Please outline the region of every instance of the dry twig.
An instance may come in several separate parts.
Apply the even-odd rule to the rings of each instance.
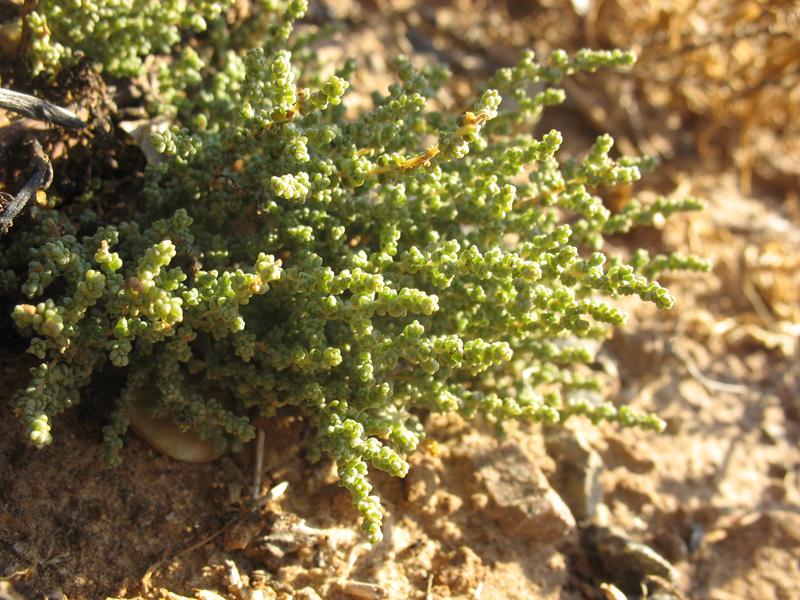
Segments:
[[[33,141],[33,160],[36,170],[21,191],[15,196],[0,191],[0,235],[7,233],[16,218],[39,189],[47,189],[52,182],[53,176],[52,166],[38,141]],[[34,121],[43,121],[75,129],[83,129],[87,124],[71,111],[35,97],[0,87],[0,108],[21,114]],[[33,129],[37,124],[25,119],[0,129],[0,137],[11,139],[24,133],[26,126],[31,125]]]
[[[0,107],[23,115],[36,120],[49,122],[69,128],[81,129],[87,124],[71,111],[35,97],[3,88],[0,88]]]
[[[36,170],[19,193],[15,196],[0,191],[0,199],[5,201],[0,206],[0,234],[5,234],[13,224],[13,220],[18,216],[33,195],[40,189],[47,189],[52,182],[53,176],[52,167],[39,142],[33,140],[33,157]]]

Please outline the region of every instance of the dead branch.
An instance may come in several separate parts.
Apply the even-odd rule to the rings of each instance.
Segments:
[[[23,115],[36,120],[44,121],[75,129],[85,128],[86,123],[71,111],[35,97],[3,88],[0,88],[0,107]]]
[[[15,196],[0,192],[0,199],[7,199],[7,204],[0,206],[0,235],[7,233],[13,224],[13,220],[17,217],[27,204],[31,197],[40,189],[47,189],[52,182],[53,176],[52,166],[38,141],[33,140],[33,160],[36,170],[19,193]]]

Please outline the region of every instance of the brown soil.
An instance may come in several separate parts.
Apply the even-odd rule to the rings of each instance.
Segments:
[[[544,126],[561,128],[572,149],[585,150],[601,126],[626,138],[635,151],[643,145],[627,112],[620,118],[612,100],[638,103],[642,131],[663,131],[653,143],[670,149],[671,157],[650,183],[662,193],[706,197],[709,210],[671,220],[665,227],[614,240],[616,250],[639,246],[688,250],[712,259],[715,268],[704,276],[671,276],[666,282],[678,302],[666,315],[636,302],[623,302],[630,322],[602,347],[599,362],[620,381],[608,394],[635,407],[658,412],[669,424],[663,435],[570,421],[570,440],[582,440],[583,456],[568,464],[557,460],[551,435],[538,427],[511,427],[505,440],[496,439],[486,424],[443,419],[430,422],[432,442],[415,455],[406,481],[374,475],[387,513],[385,542],[370,550],[359,533],[355,513],[329,462],[310,466],[302,455],[300,424],[289,419],[273,423],[267,447],[262,501],[251,501],[254,448],[202,465],[178,463],[156,452],[132,434],[126,438],[122,466],[108,471],[101,461],[103,391],[54,422],[54,444],[40,451],[26,446],[6,398],[26,382],[29,363],[18,347],[3,347],[0,362],[0,598],[65,598],[140,597],[157,598],[598,598],[633,597],[734,599],[800,598],[800,348],[800,242],[795,169],[760,149],[750,192],[742,193],[742,166],[724,152],[698,156],[698,133],[711,121],[715,110],[672,104],[686,130],[665,129],[650,97],[623,90],[605,93],[601,75],[576,80],[576,95],[592,90],[606,112],[597,119],[579,100],[547,116]],[[389,3],[336,3],[333,8],[350,26],[343,42],[320,49],[334,60],[346,53],[362,56],[361,89],[385,85],[392,77],[385,58],[400,50],[420,60],[449,60],[456,74],[452,98],[466,97],[473,81],[509,58],[532,35],[513,28],[514,21],[551,24],[539,43],[571,46],[587,42],[580,29],[569,2],[543,1],[528,9],[490,10],[482,2],[439,2],[430,9],[399,0]],[[91,164],[121,186],[126,165],[142,166],[127,146],[107,143],[104,161]],[[599,493],[587,517],[571,499],[570,487],[591,462]],[[669,582],[669,565],[641,566],[648,552],[614,554],[616,545],[639,543],[675,567],[678,577]],[[735,133],[743,125],[728,114],[724,130]],[[777,133],[776,151],[794,143]],[[665,26],[664,20],[651,23],[653,38]],[[74,186],[82,175],[64,166]],[[597,2],[602,8],[639,2]]]

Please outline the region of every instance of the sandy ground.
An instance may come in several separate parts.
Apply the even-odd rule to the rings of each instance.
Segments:
[[[733,599],[800,598],[800,370],[798,366],[800,234],[796,191],[798,179],[776,148],[772,163],[753,150],[743,165],[741,148],[701,150],[698,139],[712,118],[699,111],[679,114],[688,130],[666,130],[645,140],[613,108],[613,96],[598,94],[606,114],[592,117],[578,100],[546,117],[544,126],[562,129],[572,150],[585,150],[602,124],[637,148],[648,143],[669,149],[663,169],[648,184],[661,193],[705,197],[709,210],[672,220],[663,228],[612,240],[613,248],[684,249],[712,259],[714,269],[704,276],[671,276],[666,282],[678,302],[668,315],[634,302],[623,302],[630,322],[602,347],[599,363],[618,383],[608,385],[607,396],[662,415],[669,427],[660,435],[572,421],[564,432],[517,425],[500,441],[485,424],[443,419],[431,421],[432,442],[414,456],[407,480],[376,477],[387,514],[386,540],[371,550],[360,537],[348,494],[338,487],[331,464],[309,465],[301,454],[301,423],[283,420],[271,424],[261,501],[251,501],[253,447],[203,466],[174,462],[129,434],[120,468],[107,470],[101,461],[102,389],[55,423],[55,444],[39,452],[26,446],[7,401],[0,402],[0,599],[21,598],[368,598],[588,598]],[[342,3],[333,7],[349,26],[344,40],[321,49],[333,58],[347,53],[361,56],[363,88],[391,81],[384,56],[403,50],[418,60],[452,60],[457,79],[450,93],[457,100],[483,72],[507,61],[526,36],[512,27],[498,44],[477,34],[532,15],[486,10],[474,35],[456,2],[425,9],[394,1],[389,9]],[[0,401],[24,383],[30,362],[12,340],[0,348]],[[564,3],[540,3],[537,23],[560,23],[554,14]],[[640,97],[643,132],[658,108]],[[573,84],[579,98],[598,80],[596,75]],[[750,143],[769,144],[767,132]]]

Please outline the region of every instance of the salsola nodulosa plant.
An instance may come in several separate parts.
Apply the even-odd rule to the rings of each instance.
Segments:
[[[77,61],[79,55],[88,55],[110,73],[121,76],[138,74],[142,66],[142,59],[148,55],[169,53],[172,46],[181,40],[181,30],[206,31],[209,20],[217,19],[232,4],[231,0],[216,1],[204,0],[189,2],[182,0],[162,0],[155,2],[148,0],[36,0],[29,5],[34,9],[25,17],[30,34],[30,50],[31,66],[34,73],[47,72],[52,73],[64,66]]]
[[[303,415],[312,434],[309,448],[334,457],[342,485],[350,491],[370,541],[381,540],[381,509],[368,478],[369,466],[403,477],[409,468],[405,458],[425,436],[421,420],[431,411],[479,416],[500,424],[510,419],[554,423],[575,415],[661,430],[663,421],[598,399],[599,381],[580,365],[593,360],[591,340],[602,340],[625,316],[604,298],[634,294],[667,310],[674,300],[654,279],[664,269],[705,269],[703,261],[679,255],[650,257],[640,250],[628,261],[601,253],[605,236],[701,206],[695,199],[629,205],[612,215],[593,190],[638,180],[647,159],[610,157],[612,138],[601,135],[583,160],[560,163],[555,157],[562,140],[555,130],[538,139],[528,133],[543,107],[563,101],[559,80],[576,72],[631,65],[632,54],[616,51],[555,52],[540,64],[529,51],[515,66],[500,70],[469,109],[454,115],[432,109],[433,98],[448,79],[444,69],[416,70],[407,59],[395,61],[400,82],[373,96],[374,107],[353,118],[344,118],[351,62],[327,78],[293,67],[291,22],[306,10],[303,2],[291,1],[259,48],[219,55],[207,64],[195,50],[184,53],[169,85],[179,124],[153,139],[164,160],[150,166],[134,220],[106,224],[91,210],[71,220],[54,208],[35,207],[32,225],[1,249],[0,262],[6,289],[16,286],[30,299],[13,310],[17,325],[32,336],[30,351],[42,361],[14,401],[35,446],[51,443],[50,418],[79,401],[80,393],[108,363],[125,371],[126,380],[104,433],[111,463],[118,462],[129,407],[150,397],[148,409],[218,443],[235,447],[255,436],[252,417],[272,414],[288,404]],[[19,280],[10,265],[28,262],[27,274]]]

